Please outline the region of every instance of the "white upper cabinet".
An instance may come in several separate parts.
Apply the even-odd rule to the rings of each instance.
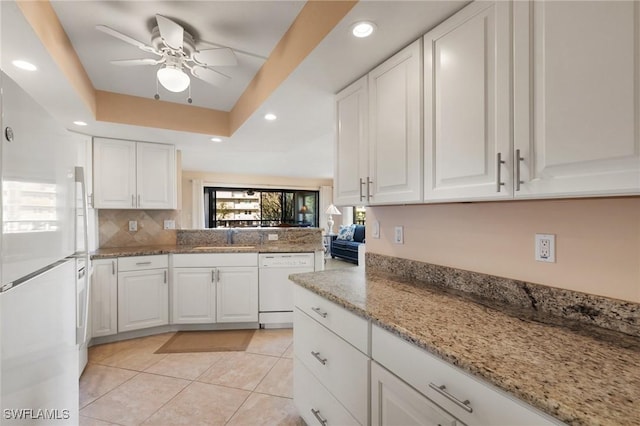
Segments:
[[[176,170],[175,147],[171,145],[127,141],[99,138],[94,138],[94,208],[152,209],[176,209]]]
[[[516,175],[519,167],[521,184],[516,183],[515,197],[531,198],[620,194],[638,194],[640,188],[640,1],[523,2],[514,3],[514,144],[522,159],[515,167]]]
[[[510,98],[511,88],[511,3],[503,1],[490,2],[474,2],[424,36],[424,67],[425,201],[502,199],[512,197],[511,102]]]
[[[422,111],[421,106],[422,94],[422,40],[417,40],[396,54],[369,73],[369,160],[370,180],[367,184],[370,204],[386,204],[418,202],[422,201]]]
[[[366,180],[369,175],[368,168],[368,94],[367,77],[364,76],[339,93],[336,98],[337,132],[335,156],[334,191],[334,205],[360,205],[366,202]]]
[[[135,208],[136,180],[136,143],[126,141],[95,138],[94,143],[94,208]]]

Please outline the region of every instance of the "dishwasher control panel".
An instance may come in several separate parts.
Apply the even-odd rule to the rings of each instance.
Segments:
[[[259,254],[259,268],[272,268],[295,267],[310,267],[313,271],[314,263],[314,253],[281,253],[277,254]]]

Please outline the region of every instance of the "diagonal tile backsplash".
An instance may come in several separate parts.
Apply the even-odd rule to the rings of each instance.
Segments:
[[[132,247],[154,245],[176,245],[176,229],[164,230],[164,220],[175,220],[176,228],[180,228],[180,212],[176,210],[98,210],[98,218],[99,248]],[[137,221],[138,230],[134,232],[128,230],[131,219]]]

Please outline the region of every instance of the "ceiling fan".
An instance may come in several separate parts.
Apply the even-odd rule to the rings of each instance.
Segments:
[[[156,14],[157,26],[151,31],[151,45],[145,44],[131,37],[104,25],[97,25],[96,29],[136,47],[143,51],[157,55],[158,59],[149,58],[114,60],[110,61],[112,64],[124,66],[153,65],[161,65],[157,72],[157,81],[169,91],[178,93],[190,88],[190,78],[186,71],[195,77],[213,85],[219,86],[224,84],[231,77],[211,68],[215,66],[237,66],[237,59],[233,51],[229,48],[216,48],[200,50],[196,48],[194,38],[179,24],[163,16]],[[190,94],[187,102],[192,103]],[[157,92],[154,99],[160,99]]]

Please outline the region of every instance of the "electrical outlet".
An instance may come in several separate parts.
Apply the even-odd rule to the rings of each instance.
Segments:
[[[132,232],[136,232],[137,230],[137,221],[133,220],[129,221],[129,231]]]
[[[397,244],[402,244],[404,243],[403,232],[403,226],[397,226],[395,227],[394,236],[394,242]]]
[[[372,231],[372,238],[377,239],[381,238],[380,237],[380,224],[377,220],[373,222]]]
[[[278,239],[278,234],[268,234],[268,241],[277,241]]]
[[[164,220],[164,229],[166,230],[171,229],[175,229],[175,220]]]
[[[555,263],[555,234],[535,234],[535,257],[536,261],[545,262]]]

